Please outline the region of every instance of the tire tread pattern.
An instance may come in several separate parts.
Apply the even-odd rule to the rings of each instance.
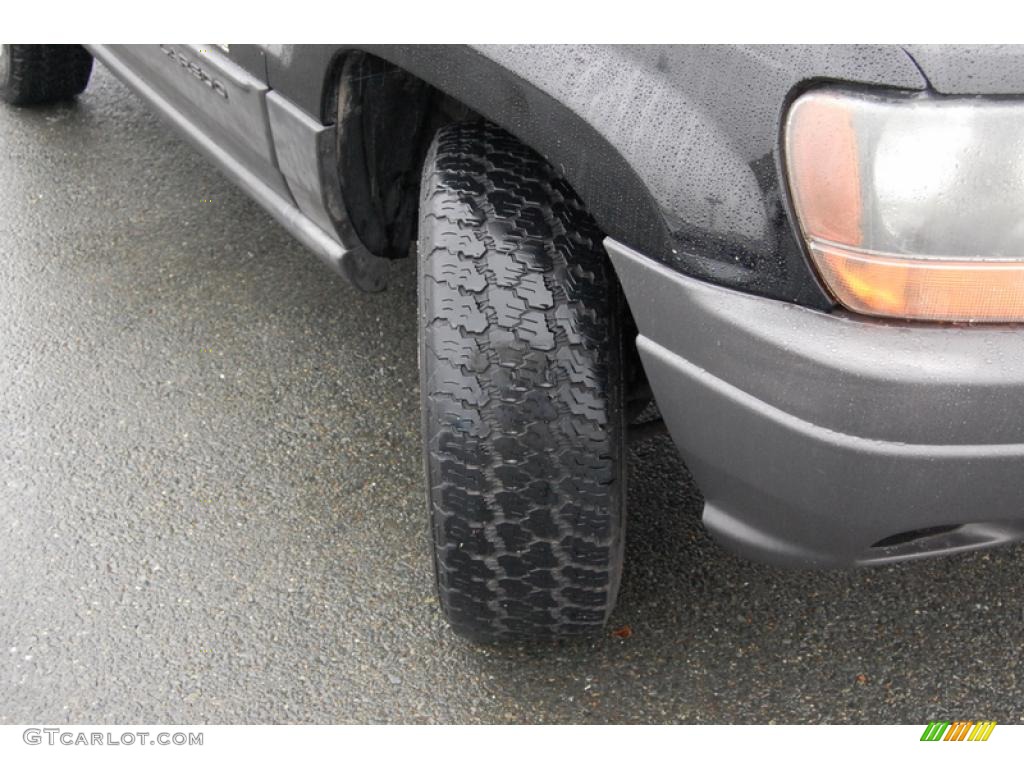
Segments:
[[[546,162],[507,133],[487,123],[459,123],[439,130],[424,166],[419,239],[421,322],[421,382],[424,401],[424,437],[437,581],[443,610],[458,633],[482,641],[553,638],[590,632],[603,626],[614,603],[621,571],[624,504],[622,383],[617,284],[602,245],[602,235],[573,191]]]
[[[0,97],[8,103],[21,106],[54,102],[64,100],[80,94],[87,87],[93,64],[93,57],[86,49],[78,45],[67,45],[18,44],[7,46],[9,59],[6,80],[0,84]]]

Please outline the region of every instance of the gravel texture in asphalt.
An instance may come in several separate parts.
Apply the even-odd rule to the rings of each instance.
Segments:
[[[670,441],[660,436],[632,449],[627,567],[617,612],[607,634],[593,641],[542,647],[473,647],[447,631],[434,598],[420,459],[413,263],[394,263],[388,293],[363,295],[336,278],[100,66],[79,101],[40,109],[0,110],[0,723],[559,722],[925,722],[934,717],[1023,721],[1024,550],[1017,548],[857,572],[786,572],[736,559],[711,542],[699,524],[700,499]]]

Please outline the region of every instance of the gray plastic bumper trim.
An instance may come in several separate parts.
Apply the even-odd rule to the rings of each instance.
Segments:
[[[723,542],[746,555],[783,564],[809,566],[865,564],[981,547],[1018,539],[1024,526],[1024,333],[1021,329],[887,324],[828,314],[723,289],[673,272],[609,239],[607,246],[640,329],[639,350],[663,417],[706,499],[704,523]],[[900,547],[873,548],[874,543],[899,533],[939,526],[959,526],[955,531]]]

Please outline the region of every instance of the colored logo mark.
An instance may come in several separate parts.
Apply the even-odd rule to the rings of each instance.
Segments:
[[[996,721],[930,721],[921,737],[920,741],[987,741],[996,725]]]

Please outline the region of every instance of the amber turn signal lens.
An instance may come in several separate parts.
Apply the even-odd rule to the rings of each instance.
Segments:
[[[1024,264],[1017,262],[986,262],[944,259],[929,260],[894,257],[856,251],[813,242],[811,251],[822,277],[840,302],[850,310],[868,315],[938,321],[1006,322],[1024,320]]]
[[[824,240],[857,246],[861,241],[861,197],[858,147],[849,109],[837,100],[804,100],[797,102],[790,121],[788,158],[791,178],[799,180],[799,184],[793,186],[794,201],[804,231]]]

